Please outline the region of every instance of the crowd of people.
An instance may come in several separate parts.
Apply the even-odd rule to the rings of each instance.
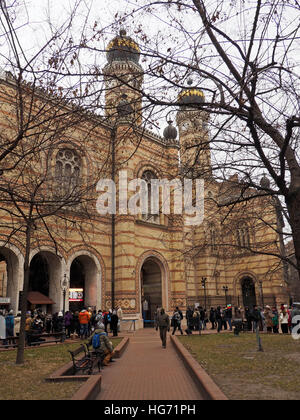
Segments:
[[[291,333],[294,326],[298,324],[298,321],[292,321],[298,316],[300,316],[300,305],[296,304],[289,308],[286,304],[282,304],[279,310],[275,307],[271,307],[267,305],[263,308],[256,306],[252,308],[246,307],[244,309],[240,307],[232,307],[232,305],[213,307],[208,311],[204,308],[200,306],[195,308],[188,307],[186,313],[187,328],[185,331],[189,336],[194,331],[200,331],[208,329],[215,330],[219,333],[223,330],[233,330],[233,325],[240,321],[245,331],[256,331],[257,327],[261,331],[265,331],[269,333],[280,333],[287,334]],[[172,317],[171,324],[173,327],[173,335],[177,328],[183,334],[181,326],[182,314],[177,307]]]
[[[30,345],[34,337],[43,333],[52,334],[65,332],[67,338],[77,338],[86,339],[90,337],[97,327],[98,324],[103,324],[106,333],[111,332],[117,337],[120,330],[120,322],[123,316],[121,308],[111,309],[107,311],[98,310],[98,311],[88,308],[84,308],[80,311],[67,311],[64,316],[62,311],[51,314],[47,314],[39,309],[32,311],[28,311],[26,315],[25,333],[26,337],[26,343]],[[21,315],[19,312],[15,317],[13,310],[8,311],[0,311],[0,339],[4,345],[15,344],[15,338],[19,335],[20,329]]]
[[[255,305],[251,310],[248,306],[244,309],[227,305],[224,307],[218,306],[217,308],[211,307],[209,311],[200,306],[194,308],[188,307],[186,313],[186,319],[187,327],[185,331],[187,335],[191,335],[195,331],[199,332],[208,329],[210,323],[210,329],[215,330],[219,333],[223,330],[228,330],[232,331],[234,326],[240,326],[245,331],[255,332],[258,330],[267,332],[277,334],[281,331],[285,335],[293,332],[295,326],[298,334],[300,334],[300,304],[293,304],[291,308],[286,305],[282,304],[279,311],[276,307],[272,308],[266,304],[265,308],[261,308]],[[160,331],[160,336],[162,343],[162,347],[166,349],[166,342],[167,332],[173,327],[172,335],[174,335],[177,329],[183,335],[182,325],[181,324],[184,317],[179,307],[176,307],[170,321],[170,318],[163,308],[157,307],[155,315],[155,328]]]

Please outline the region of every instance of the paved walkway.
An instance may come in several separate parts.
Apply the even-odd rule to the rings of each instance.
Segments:
[[[102,370],[102,380],[101,391],[98,400],[199,400],[203,399],[200,394],[191,378],[168,338],[166,350],[162,348],[159,333],[154,329],[150,328],[139,330],[131,334],[129,344],[122,357]]]

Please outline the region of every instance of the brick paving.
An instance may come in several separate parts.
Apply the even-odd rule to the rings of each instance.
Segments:
[[[189,374],[168,338],[167,343],[167,348],[163,350],[159,336],[159,332],[152,328],[138,330],[134,333],[130,334],[130,342],[125,352],[122,357],[102,370],[102,379],[101,392],[97,400],[199,400],[203,399]]]

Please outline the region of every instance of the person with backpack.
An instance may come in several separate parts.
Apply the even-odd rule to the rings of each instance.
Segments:
[[[181,328],[181,318],[179,311],[177,307],[174,311],[171,322],[173,327],[173,330],[172,335],[174,335],[177,328],[180,332],[182,336],[183,334],[183,332]]]
[[[115,354],[112,344],[109,339],[107,334],[104,329],[104,325],[102,323],[98,323],[95,330],[91,336],[89,340],[88,345],[92,346],[95,352],[101,360],[104,366],[108,366],[110,361],[111,362],[115,360],[112,360]]]

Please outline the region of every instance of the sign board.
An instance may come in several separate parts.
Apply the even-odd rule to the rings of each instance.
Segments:
[[[83,289],[81,288],[70,288],[69,291],[69,302],[83,302]]]
[[[4,297],[0,297],[0,304],[10,304],[10,302],[11,302],[9,297],[5,298]]]

